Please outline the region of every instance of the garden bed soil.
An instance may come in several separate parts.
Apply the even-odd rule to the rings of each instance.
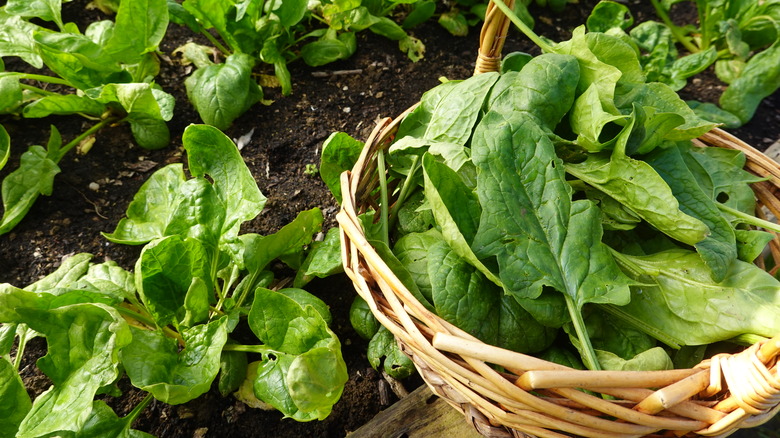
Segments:
[[[276,89],[266,89],[265,98],[274,101],[269,105],[256,105],[225,132],[229,137],[244,144],[241,153],[268,201],[262,215],[244,225],[244,232],[270,234],[291,221],[302,210],[318,207],[324,212],[327,227],[334,226],[338,206],[319,177],[305,172],[308,164],[318,164],[322,143],[333,131],[343,131],[365,141],[378,118],[395,116],[419,100],[421,94],[439,83],[439,78],[464,79],[472,73],[478,42],[478,29],[472,29],[467,37],[452,37],[432,21],[412,32],[427,45],[424,59],[414,64],[398,49],[397,44],[366,31],[358,35],[357,52],[347,60],[314,69],[299,62],[290,65],[294,94],[283,98]],[[185,127],[200,120],[186,99],[184,82],[189,70],[172,51],[197,36],[172,23],[161,48],[163,63],[157,83],[177,100],[173,119],[169,124],[173,140],[168,148],[149,152],[134,145],[127,125],[100,130],[89,154],[64,157],[52,196],[41,197],[20,224],[9,234],[0,236],[0,281],[22,287],[55,270],[66,256],[84,252],[93,254],[96,261],[111,259],[131,270],[142,248],[109,243],[99,232],[112,232],[140,185],[158,168],[185,159],[180,139]],[[160,437],[341,437],[365,423],[397,399],[380,374],[372,369],[365,356],[367,343],[355,334],[348,321],[348,310],[355,293],[349,280],[343,274],[312,282],[307,289],[328,303],[334,316],[333,329],[341,339],[350,377],[343,395],[326,421],[299,424],[275,412],[252,409],[232,397],[222,398],[216,388],[196,400],[176,407],[153,401],[133,427]],[[32,144],[46,144],[52,122],[68,142],[92,124],[79,117],[60,117],[37,121],[2,117],[0,121],[10,134],[14,153],[0,178],[18,165],[19,154]],[[752,122],[731,132],[762,150],[780,138],[780,96],[776,93],[761,104]],[[569,5],[559,17],[546,10],[531,10],[537,18],[536,31],[554,40],[567,39],[575,26],[583,23],[594,1]],[[683,97],[716,102],[723,88],[712,74],[703,74],[680,93]],[[82,30],[88,22],[107,18],[98,11],[85,9],[86,1],[79,0],[64,4],[64,20],[77,22]],[[125,415],[145,396],[124,380],[119,384],[125,395],[105,398],[120,415]],[[33,354],[22,365],[26,385],[33,397],[48,388],[49,381],[35,369]],[[535,46],[511,30],[504,53],[516,50],[539,53]],[[632,1],[629,5],[638,21],[655,17],[648,2]],[[45,341],[37,339],[27,347],[39,356],[45,352]],[[421,384],[415,377],[403,382],[410,391]],[[759,436],[742,431],[740,436]],[[8,70],[16,67],[8,60]]]

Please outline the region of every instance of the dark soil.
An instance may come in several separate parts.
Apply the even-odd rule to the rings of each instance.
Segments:
[[[365,140],[379,117],[394,117],[419,100],[422,93],[438,84],[439,77],[462,79],[471,75],[478,45],[478,29],[472,29],[468,37],[456,39],[432,22],[413,31],[426,45],[425,58],[415,64],[399,51],[395,43],[365,31],[358,36],[358,51],[348,60],[318,68],[308,67],[301,63],[292,63],[293,95],[281,98],[278,90],[266,89],[266,98],[275,101],[267,106],[257,105],[233,124],[225,133],[234,139],[253,133],[241,152],[269,203],[259,218],[245,225],[243,231],[270,234],[289,222],[302,210],[318,207],[325,213],[327,226],[334,226],[337,206],[319,177],[305,174],[306,164],[318,164],[321,144],[333,131],[344,131],[357,138]],[[189,72],[172,51],[196,36],[173,24],[161,47],[165,59],[157,82],[177,99],[174,119],[169,124],[173,142],[169,148],[152,152],[135,146],[127,125],[101,130],[92,150],[85,156],[70,155],[63,160],[53,195],[40,198],[24,220],[10,233],[0,237],[0,280],[22,287],[53,271],[69,255],[84,252],[94,254],[95,260],[111,259],[131,270],[141,248],[111,244],[99,234],[113,230],[139,187],[154,171],[167,164],[182,161],[181,134],[187,125],[201,121],[186,99],[183,83]],[[355,292],[345,275],[312,282],[308,289],[330,305],[334,318],[333,328],[343,343],[350,379],[331,416],[322,422],[300,423],[281,417],[280,413],[255,410],[230,397],[222,398],[216,389],[190,403],[174,407],[153,401],[133,427],[160,437],[340,437],[359,427],[396,399],[380,400],[380,387],[386,384],[365,358],[366,342],[357,336],[348,322],[348,309]],[[0,177],[17,167],[19,154],[32,144],[46,144],[50,124],[55,124],[67,142],[92,124],[78,117],[60,117],[37,121],[2,117],[0,121],[10,133],[14,154]],[[750,124],[731,132],[762,150],[780,138],[780,97],[777,93],[764,101]],[[560,17],[547,10],[531,10],[537,18],[536,31],[554,40],[566,40],[575,26],[583,23],[595,1],[589,0],[568,6]],[[682,91],[683,97],[716,102],[723,88],[713,74],[704,74]],[[82,30],[88,22],[106,18],[96,11],[85,11],[85,0],[65,3],[65,20],[77,22]],[[119,415],[127,414],[144,396],[122,380],[123,397],[107,399]],[[34,396],[47,388],[50,382],[35,370],[33,358],[27,358],[23,366],[25,380]],[[519,50],[538,53],[536,47],[512,30],[504,52]],[[649,3],[636,0],[629,5],[638,21],[655,17]],[[37,339],[28,348],[43,355],[46,342]],[[420,381],[414,378],[404,383],[412,390]],[[10,71],[17,66],[6,60]]]

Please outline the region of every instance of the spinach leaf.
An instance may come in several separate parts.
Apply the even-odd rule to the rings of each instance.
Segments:
[[[587,200],[571,201],[572,188],[566,183],[563,163],[555,156],[553,144],[531,117],[522,113],[515,113],[509,117],[489,110],[476,129],[472,143],[473,159],[479,170],[477,192],[483,210],[478,230],[472,245],[478,258],[496,256],[499,267],[499,275],[508,294],[523,299],[534,299],[541,295],[543,286],[549,286],[562,293],[581,341],[588,351],[589,344],[579,312],[584,304],[590,302],[624,304],[629,300],[629,280],[621,273],[601,239],[602,232],[598,208]],[[599,367],[591,351],[584,358],[589,368]]]
[[[139,406],[141,409],[147,405],[143,402],[125,417],[119,418],[111,408],[104,401],[95,401],[92,406],[92,410],[89,417],[81,431],[76,434],[76,438],[88,438],[102,436],[114,436],[118,438],[153,438],[152,435],[136,430],[129,428],[140,412]]]
[[[206,178],[206,174],[213,182],[214,188],[226,208],[226,218],[222,230],[223,240],[229,240],[238,234],[239,228],[244,221],[253,219],[263,210],[266,200],[242,158],[235,144],[223,133],[212,127],[200,125],[191,125],[186,128],[182,138],[188,153],[188,162],[190,171],[194,177]]]
[[[296,275],[293,285],[297,288],[303,287],[315,277],[320,278],[324,278],[344,271],[343,270],[341,255],[340,232],[338,227],[332,227],[328,231],[322,241],[316,241],[311,244],[310,250],[301,265]]]
[[[653,167],[669,186],[680,205],[680,210],[685,213],[702,221],[709,230],[708,236],[695,244],[697,251],[712,270],[713,280],[720,281],[724,279],[730,265],[737,257],[736,237],[732,226],[722,215],[716,205],[716,201],[702,190],[693,174],[689,171],[678,148],[673,146],[662,149],[658,149],[645,158],[646,163]]]
[[[23,107],[22,113],[25,118],[43,118],[52,115],[69,115],[75,113],[81,113],[97,117],[103,114],[107,109],[106,105],[88,97],[76,95],[53,95],[43,97]]]
[[[145,83],[132,83],[128,84],[109,84],[85,91],[85,95],[102,104],[118,103],[126,113],[126,119],[131,126],[134,137],[140,146],[149,149],[158,149],[168,145],[170,136],[165,121],[172,119],[174,102],[172,96]]]
[[[397,379],[402,379],[410,376],[415,371],[414,364],[410,358],[401,351],[393,334],[384,326],[380,326],[379,329],[370,341],[368,346],[367,355],[369,362],[373,368],[378,370],[380,365],[387,374]]]
[[[16,436],[19,426],[32,407],[32,403],[29,396],[19,375],[13,365],[5,357],[0,357],[0,436],[4,438],[8,438]]]
[[[258,369],[258,375],[254,384],[254,392],[258,398],[280,410],[283,414],[299,421],[307,421],[325,418],[340,397],[348,377],[346,367],[341,354],[339,341],[327,325],[321,314],[311,305],[302,305],[285,295],[263,288],[258,288],[249,315],[249,324],[253,332],[269,349]]]
[[[590,48],[584,26],[579,26],[573,31],[572,38],[568,41],[557,44],[553,49],[555,53],[575,56],[579,64],[579,73],[577,88],[577,94],[581,94],[594,85],[605,112],[613,114],[620,114],[615,104],[615,90],[619,82],[624,75],[620,68],[602,61]],[[609,48],[618,49],[623,42],[615,38],[609,41]],[[609,49],[605,46],[602,54]],[[630,57],[623,61],[630,62]],[[619,51],[626,52],[624,49]]]
[[[131,245],[143,244],[160,237],[165,236],[165,230],[171,221],[171,217],[180,200],[178,195],[179,189],[186,180],[182,164],[176,163],[163,167],[152,174],[142,185],[134,196],[126,212],[126,217],[121,219],[113,233],[102,233],[104,237],[113,242]]]
[[[542,326],[525,311],[513,296],[504,294],[502,289],[491,282],[474,267],[449,247],[445,241],[440,241],[429,247],[428,268],[432,290],[432,299],[438,315],[487,343],[523,353],[532,353],[540,351],[549,346],[555,337],[558,330]]]
[[[313,235],[320,230],[323,219],[322,213],[317,207],[310,210],[300,212],[294,221],[286,225],[276,233],[265,236],[250,233],[240,236],[244,249],[244,264],[252,273],[261,271],[272,261],[278,258],[282,260],[294,269],[299,269],[303,260],[303,248],[311,242]]]
[[[130,83],[132,78],[129,72],[124,69],[96,43],[84,35],[71,33],[35,32],[34,38],[38,51],[46,66],[71,85],[81,90],[85,90],[112,83]]]
[[[43,61],[37,50],[35,41],[33,39],[34,32],[42,28],[25,20],[21,17],[17,15],[9,13],[5,8],[0,8],[0,23],[6,31],[0,39],[0,57],[11,56],[17,56],[34,67],[39,68],[43,68]]]
[[[495,112],[507,114],[513,111],[518,111],[526,113],[534,117],[540,126],[552,131],[571,107],[575,94],[575,90],[580,79],[581,68],[576,57],[557,54],[544,54],[534,58],[525,65],[520,72],[508,72],[500,76],[492,90],[488,102],[488,108]]]
[[[464,145],[469,140],[474,126],[480,113],[481,107],[494,83],[498,80],[499,75],[495,73],[487,73],[481,75],[477,75],[448,87],[449,93],[439,101],[432,110],[424,132],[419,133],[419,137],[428,140]]]
[[[603,1],[596,4],[588,17],[586,21],[586,27],[589,32],[606,32],[614,28],[626,29],[632,25],[634,20],[628,7],[622,4],[612,1]]]
[[[710,197],[727,206],[752,215],[756,207],[755,195],[750,184],[764,180],[752,174],[744,169],[746,161],[745,154],[739,151],[713,147],[699,148],[685,145],[683,156],[690,171],[695,175],[695,179],[698,184]],[[683,147],[679,146],[683,152]]]
[[[144,305],[152,315],[160,328],[171,323],[188,327],[205,319],[208,315],[208,295],[212,289],[211,260],[204,247],[198,240],[172,235],[153,242],[144,247],[135,267],[139,295]]]
[[[459,176],[447,166],[436,161],[429,153],[423,157],[423,166],[425,178],[425,193],[437,224],[441,229],[443,239],[462,257],[466,259],[478,269],[489,279],[497,285],[502,286],[500,279],[478,259],[472,250],[471,246],[478,231],[479,221],[482,211],[477,195],[463,183]]]
[[[639,85],[634,87],[629,91],[616,97],[615,103],[618,107],[627,111],[637,105],[647,108],[652,107],[656,114],[672,113],[683,117],[684,122],[663,137],[668,140],[689,140],[698,137],[714,128],[716,124],[699,118],[676,93],[672,88],[665,84],[654,82]]]
[[[90,414],[93,398],[98,390],[119,378],[118,351],[128,344],[131,338],[128,325],[116,310],[102,304],[80,303],[81,297],[64,295],[59,299],[51,294],[30,292],[6,286],[0,292],[0,301],[5,311],[0,314],[0,322],[22,322],[47,337],[48,353],[36,364],[55,384],[46,392],[35,399],[30,410],[20,424],[17,436],[37,436],[77,431],[83,426]]]
[[[704,103],[696,101],[686,101],[686,103],[694,112],[701,119],[720,124],[725,128],[730,129],[737,128],[742,125],[742,121],[735,115],[720,108],[716,105],[708,102]]]
[[[499,77],[498,73],[488,73],[474,76],[464,81],[451,81],[437,87],[425,93],[421,100],[420,106],[404,119],[399,127],[398,138],[402,138],[408,136],[432,141],[453,143],[463,145],[468,141],[488,92]]]
[[[358,295],[356,295],[350,307],[349,316],[350,322],[356,333],[362,338],[366,340],[371,340],[379,330],[381,325],[374,315],[372,313],[368,304],[363,298]]]
[[[643,161],[632,159],[624,154],[634,122],[633,118],[621,133],[610,157],[604,154],[591,154],[582,163],[566,163],[567,172],[625,205],[655,228],[675,239],[689,245],[694,245],[706,238],[709,230],[703,222],[682,212],[679,207],[679,203],[666,183],[650,165]]]
[[[399,238],[396,242],[393,248],[393,252],[399,261],[406,269],[413,279],[421,293],[428,301],[432,301],[432,287],[428,267],[429,258],[428,254],[431,247],[443,239],[441,232],[436,229],[432,229],[421,233],[410,233]]]
[[[220,353],[227,340],[227,318],[223,318],[205,324],[201,324],[181,331],[184,347],[180,352],[176,341],[163,335],[160,331],[154,331],[132,328],[133,341],[120,351],[120,358],[133,385],[153,394],[156,399],[172,405],[180,404],[194,399],[208,391],[220,368]]]
[[[603,109],[597,86],[593,84],[577,97],[571,110],[570,122],[572,131],[577,135],[576,143],[585,150],[594,153],[610,147],[616,140],[618,136],[609,134],[609,130],[628,117],[621,114],[615,115],[608,112]]]
[[[228,57],[224,64],[216,64],[201,68],[185,80],[188,97],[204,122],[222,130],[227,129],[236,118],[262,99],[262,90],[252,78],[251,73],[254,63],[254,59],[248,55],[237,53]]]
[[[638,353],[634,356],[628,359],[623,358],[611,352],[602,350],[595,350],[599,361],[603,368],[608,370],[623,371],[642,371],[669,370],[674,368],[674,364],[666,351],[661,347],[654,347]]]
[[[166,32],[169,20],[167,2],[166,0],[131,0],[121,2],[116,15],[116,22],[112,36],[108,40],[105,45],[105,51],[118,61],[125,64],[134,64],[140,61],[141,55],[156,50]],[[132,34],[132,38],[127,37]]]
[[[220,394],[224,397],[238,390],[241,385],[247,377],[248,363],[247,353],[240,351],[222,351],[220,358],[220,371],[218,383],[218,387]],[[227,344],[233,344],[229,339]]]
[[[780,86],[780,37],[776,42],[769,48],[757,54],[750,59],[738,78],[731,83],[721,96],[719,102],[722,108],[737,116],[743,123],[747,123],[753,116],[761,101],[776,91]]]
[[[780,323],[776,316],[780,310],[778,281],[771,275],[755,265],[738,260],[732,263],[722,282],[713,281],[709,268],[696,253],[679,248],[645,256],[616,255],[616,259],[629,275],[643,285],[634,287],[630,304],[620,307],[610,306],[610,312],[625,319],[660,340],[681,345],[701,345],[726,340],[742,334],[753,334],[770,337],[780,331]]]
[[[363,142],[356,140],[347,134],[342,132],[334,132],[325,141],[322,146],[320,166],[320,176],[330,190],[339,205],[342,201],[340,177],[342,172],[352,169],[357,161],[363,148]]]
[[[30,209],[39,195],[52,195],[54,178],[60,171],[58,164],[60,158],[57,153],[61,145],[61,139],[57,130],[53,126],[51,135],[46,149],[38,145],[32,146],[22,156],[20,160],[20,167],[12,172],[2,182],[2,195],[4,210],[2,219],[0,223],[0,234],[6,233],[19,223]]]
[[[45,21],[52,21],[61,29],[65,28],[61,16],[61,6],[62,0],[36,0],[32,1],[18,0],[9,0],[6,4],[5,9],[12,14],[27,18],[35,17]]]

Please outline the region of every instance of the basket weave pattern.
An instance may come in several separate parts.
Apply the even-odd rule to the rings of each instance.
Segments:
[[[726,436],[740,428],[757,426],[771,419],[780,408],[780,371],[777,360],[780,349],[780,335],[764,343],[755,344],[741,353],[717,355],[690,369],[662,371],[581,371],[486,344],[427,310],[398,279],[367,240],[358,215],[378,207],[375,190],[378,184],[377,153],[388,148],[394,137],[400,122],[413,107],[393,120],[384,118],[375,128],[352,172],[345,172],[341,178],[343,205],[337,217],[341,231],[342,257],[345,270],[360,296],[366,301],[381,324],[390,330],[432,391],[462,412],[479,433],[487,437],[635,437]],[[759,204],[776,217],[780,217],[780,165],[726,132],[716,129],[694,141],[698,147],[716,146],[742,150],[748,158],[747,170],[769,179],[753,185]],[[496,71],[509,21],[490,3],[481,37],[476,72]],[[780,238],[769,243],[774,260],[780,260]],[[504,371],[499,373],[493,365],[500,365]]]

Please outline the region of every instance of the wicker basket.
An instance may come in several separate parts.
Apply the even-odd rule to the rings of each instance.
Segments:
[[[342,174],[343,206],[337,217],[341,230],[342,256],[345,269],[360,296],[366,300],[377,319],[394,334],[403,351],[411,357],[421,375],[432,391],[463,413],[478,432],[487,437],[636,437],[727,436],[740,428],[753,427],[768,421],[780,408],[780,370],[776,361],[780,350],[780,335],[765,343],[754,345],[739,354],[720,354],[690,369],[645,372],[625,371],[581,371],[485,344],[427,310],[398,279],[366,239],[357,215],[378,206],[373,194],[378,183],[376,153],[390,146],[400,122],[412,108],[394,120],[385,119],[374,129],[353,171]],[[753,185],[759,202],[776,217],[780,217],[780,165],[745,143],[721,130],[716,129],[694,141],[697,145],[725,147],[743,151],[749,160],[746,169],[770,179]],[[476,72],[497,71],[508,20],[490,3],[482,33]],[[775,260],[780,260],[780,239],[776,238],[769,244]],[[504,371],[499,373],[493,365],[500,365]]]

